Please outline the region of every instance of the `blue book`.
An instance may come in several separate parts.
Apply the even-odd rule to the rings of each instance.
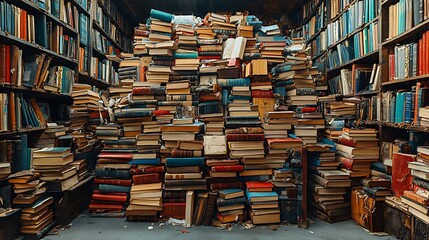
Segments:
[[[405,111],[404,117],[404,121],[405,123],[409,123],[411,122],[412,106],[412,96],[411,92],[407,92],[403,94],[405,95],[404,105],[405,106],[404,113]]]
[[[57,17],[58,18],[60,18],[60,0],[51,0],[51,14]]]
[[[133,112],[119,112],[114,114],[116,118],[130,118],[135,117],[133,118],[145,117],[152,116],[152,111],[137,111]]]
[[[153,9],[151,9],[150,13],[150,17],[158,19],[162,21],[164,21],[170,23],[172,21],[173,17],[173,15],[169,13],[164,12],[159,10]]]
[[[88,46],[88,18],[85,14],[81,13],[79,15],[79,31],[80,41],[84,46]]]
[[[229,100],[233,101],[234,100],[251,100],[251,96],[244,96],[230,95],[229,98]]]
[[[179,53],[175,52],[174,55],[175,58],[178,59],[196,59],[198,58],[198,54],[197,52],[187,53]]]
[[[239,193],[244,191],[241,189],[226,189],[222,190],[218,191],[218,192],[221,197],[225,196],[229,194],[234,194]]]
[[[129,162],[129,164],[136,165],[158,165],[160,164],[160,160],[159,158],[156,158],[152,159],[133,159],[133,160]]]
[[[102,193],[111,193],[115,192],[124,193],[129,193],[131,189],[131,187],[129,186],[109,185],[107,184],[99,184],[98,186],[98,190]]]
[[[218,82],[219,86],[224,87],[242,86],[250,86],[250,78],[237,78],[233,79],[218,79]]]
[[[250,202],[254,202],[251,200],[254,198],[275,198],[275,202],[278,198],[278,194],[275,192],[252,192],[246,191],[246,195]]]
[[[204,166],[204,158],[202,157],[193,157],[191,158],[167,158],[166,160],[166,164],[164,164],[168,167],[175,167],[194,166]]]
[[[115,169],[97,168],[95,170],[95,176],[98,178],[109,178],[126,179],[130,179],[130,175],[129,170]]]
[[[227,89],[222,89],[222,104],[226,106],[227,105],[229,104],[229,90]]]
[[[34,15],[35,17],[35,30],[36,28],[35,42],[41,46],[45,48],[48,48],[48,36],[49,38],[47,31],[47,22],[46,15],[42,14],[37,14],[39,15]]]
[[[395,123],[399,123],[403,122],[404,118],[404,109],[405,97],[405,93],[401,92],[399,93],[398,93],[396,97],[395,118]]]

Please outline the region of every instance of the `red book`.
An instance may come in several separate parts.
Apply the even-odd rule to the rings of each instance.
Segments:
[[[99,184],[119,185],[120,186],[131,186],[132,184],[131,180],[112,179],[105,178],[95,178],[94,181],[94,183]]]
[[[28,40],[27,35],[27,12],[25,10],[21,9],[20,16],[20,38],[24,40]]]
[[[228,134],[226,135],[227,141],[264,141],[265,139],[265,135],[263,134]]]
[[[96,111],[93,111],[89,112],[89,117],[92,119],[96,119],[100,118],[100,113],[103,118],[108,118],[108,114],[107,111],[100,111],[102,112]]]
[[[308,113],[317,112],[317,108],[315,107],[302,107],[301,109],[300,107],[300,112],[303,113]]]
[[[133,183],[137,185],[138,184],[147,184],[161,182],[162,180],[162,174],[160,173],[148,173],[150,174],[134,175],[132,177]]]
[[[241,165],[233,165],[231,166],[215,166],[211,167],[211,170],[215,172],[240,172],[244,170],[244,167]]]
[[[406,190],[410,190],[411,189],[412,179],[412,175],[410,174],[410,170],[408,167],[408,162],[412,162],[416,160],[416,155],[407,154],[401,153],[394,153],[392,161],[392,189],[397,197],[398,197],[402,196],[404,191]]]
[[[197,157],[201,156],[200,151],[197,155],[199,156],[196,156],[195,151],[191,150],[182,150],[176,149],[171,151],[171,157],[177,158],[180,157],[186,158],[191,157]]]
[[[249,192],[271,192],[274,185],[270,182],[252,181],[248,181],[247,183],[246,181],[246,186]]]
[[[133,157],[133,154],[131,153],[115,153],[105,152],[101,152],[98,156],[98,158],[108,158],[125,159],[130,159],[130,161]]]
[[[201,60],[209,60],[213,59],[216,60],[221,59],[221,56],[220,55],[206,56],[199,55],[198,58]]]
[[[163,209],[160,215],[161,215],[162,218],[170,218],[170,217],[179,219],[183,219],[185,218],[186,204],[185,202],[181,203],[164,203],[163,205]]]
[[[6,49],[6,45],[4,44],[0,44],[0,83],[2,83],[6,82]]]
[[[137,96],[140,95],[150,95],[151,93],[151,88],[149,87],[136,87],[138,88],[133,88],[132,94]]]
[[[300,147],[302,144],[302,140],[299,138],[273,138],[271,139],[266,139],[267,143],[270,148],[283,148]]]
[[[170,115],[172,113],[168,110],[154,110],[153,113],[154,117],[155,116]]]
[[[425,54],[425,61],[424,65],[425,69],[425,74],[429,74],[429,68],[428,64],[429,58],[429,31],[427,31],[424,36],[426,36],[426,42],[424,46]]]
[[[118,210],[118,211],[122,210],[123,206],[122,204],[113,205],[109,204],[103,204],[91,203],[89,206],[89,210]]]
[[[222,183],[214,183],[210,184],[210,189],[213,191],[221,190],[231,188],[243,188],[243,183],[241,182],[226,182]]]
[[[390,56],[389,54],[389,81],[393,81],[395,78],[395,55],[391,54]]]
[[[5,83],[11,83],[11,71],[10,73],[11,67],[11,47],[10,45],[6,45],[5,54],[5,67],[6,73],[5,78],[6,76]]]
[[[251,92],[253,98],[273,98],[274,96],[274,95],[273,91],[269,90],[256,90]]]
[[[214,93],[201,95],[200,94],[199,101],[203,102],[208,101],[219,101],[221,100],[221,96],[220,92],[216,92],[218,93]]]
[[[127,200],[127,196],[112,195],[102,194],[93,194],[91,198],[94,200],[101,201],[107,201],[116,202],[125,203]]]
[[[94,194],[110,195],[125,196],[127,196],[127,193],[117,193],[119,192],[113,193],[102,193],[98,190],[94,190],[93,193]]]
[[[286,43],[285,42],[275,41],[265,41],[260,43],[260,48],[269,47],[282,47],[286,46]]]
[[[154,167],[148,167],[142,168],[132,167],[130,170],[130,174],[132,175],[136,175],[146,173],[160,173],[165,172],[165,167],[163,166],[156,166]]]

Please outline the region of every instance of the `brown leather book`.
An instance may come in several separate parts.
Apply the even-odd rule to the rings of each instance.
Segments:
[[[15,130],[17,125],[16,122],[16,111],[15,100],[15,96],[13,92],[12,92],[8,94],[8,99],[9,103],[8,107],[10,108],[8,109],[9,115],[9,127],[11,130]]]
[[[15,85],[17,84],[18,74],[18,64],[19,48],[16,46],[11,46],[11,62],[10,68],[11,84]]]
[[[2,83],[6,82],[6,49],[6,45],[4,44],[0,44],[0,78],[0,83]]]

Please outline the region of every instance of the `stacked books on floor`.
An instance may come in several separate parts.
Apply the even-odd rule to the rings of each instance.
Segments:
[[[273,191],[274,185],[270,182],[248,181],[246,183],[246,194],[250,207],[250,213],[249,211],[250,218],[253,224],[271,224],[280,222],[280,212],[277,193]]]
[[[219,191],[218,194],[219,195],[216,201],[217,208],[216,219],[222,223],[241,222],[246,219],[246,214],[245,207],[247,202],[242,189],[225,189]]]
[[[50,206],[53,202],[53,198],[45,195],[46,190],[46,182],[39,180],[40,174],[32,170],[23,171],[17,172],[9,176],[8,182],[13,185],[15,196],[13,200],[13,206],[16,207],[21,208],[21,212],[20,223],[21,221],[20,233],[26,237],[40,239],[50,231],[55,224],[53,220],[53,212]]]
[[[411,214],[425,223],[429,225],[429,202],[428,197],[426,194],[429,188],[429,148],[426,146],[421,146],[417,148],[417,156],[416,161],[408,162],[408,168],[410,169],[412,177],[412,188],[409,190],[405,190],[401,198],[402,202],[408,205],[408,209]]]
[[[345,198],[348,189],[351,185],[351,182],[347,173],[339,170],[321,170],[311,174],[311,181],[309,181],[309,187],[311,190],[312,205],[315,209],[316,216],[323,220],[331,223],[350,219],[350,201]]]

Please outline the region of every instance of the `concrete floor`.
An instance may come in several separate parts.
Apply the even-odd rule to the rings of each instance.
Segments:
[[[75,219],[69,227],[58,230],[58,235],[50,235],[44,238],[44,240],[56,240],[60,239],[75,240],[109,240],[124,239],[131,240],[136,239],[153,240],[174,240],[187,239],[222,240],[226,239],[267,240],[281,239],[330,240],[369,240],[374,239],[379,240],[396,239],[391,236],[375,236],[366,231],[352,221],[347,221],[331,224],[318,220],[311,224],[308,229],[303,229],[299,228],[295,225],[289,226],[282,225],[275,231],[268,226],[258,226],[252,229],[245,229],[241,226],[236,226],[231,229],[219,229],[212,227],[201,226],[189,228],[169,225],[165,226],[159,226],[159,223],[133,222],[126,222],[125,219],[105,218],[92,218],[84,213]]]

